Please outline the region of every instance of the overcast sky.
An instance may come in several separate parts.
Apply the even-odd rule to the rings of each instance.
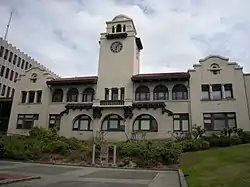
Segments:
[[[228,58],[232,61],[236,61],[243,66],[246,73],[250,71],[250,0],[0,0],[0,36],[4,36],[5,27],[8,20],[10,11],[14,11],[13,18],[8,36],[8,41],[36,59],[61,76],[73,76],[96,75],[98,62],[99,41],[100,33],[105,31],[105,21],[110,20],[116,15],[121,14],[125,14],[133,19],[137,28],[138,36],[141,38],[144,48],[141,55],[141,73],[177,71],[185,71],[200,59],[210,54],[219,54]]]

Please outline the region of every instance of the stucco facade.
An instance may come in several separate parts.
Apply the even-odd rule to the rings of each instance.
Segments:
[[[141,40],[137,35],[136,29],[132,19],[124,15],[118,15],[111,21],[106,22],[106,32],[101,33],[98,70],[98,75],[89,77],[59,78],[50,72],[38,67],[29,68],[18,80],[17,90],[14,96],[10,120],[7,134],[28,134],[29,129],[34,126],[48,128],[58,126],[60,135],[86,140],[95,138],[101,130],[105,132],[105,138],[110,141],[125,140],[132,137],[136,132],[137,136],[145,136],[152,139],[162,139],[169,138],[172,132],[190,131],[193,125],[200,125],[212,132],[221,130],[226,127],[232,127],[236,126],[250,132],[249,110],[250,76],[243,73],[242,68],[236,63],[231,62],[226,58],[218,56],[209,56],[201,60],[186,72],[145,74],[139,74],[140,64],[140,52],[143,48]]]

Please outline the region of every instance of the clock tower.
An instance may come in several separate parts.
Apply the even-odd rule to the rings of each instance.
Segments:
[[[134,75],[139,74],[140,56],[140,51],[143,47],[141,41],[137,36],[136,28],[132,19],[125,15],[121,14],[122,15],[115,16],[112,21],[106,21],[106,32],[101,34],[100,43],[98,73],[98,78],[96,98],[98,100],[114,100],[111,90],[118,90],[118,98],[115,96],[115,100],[131,100],[132,102],[133,96],[133,84],[130,78]]]

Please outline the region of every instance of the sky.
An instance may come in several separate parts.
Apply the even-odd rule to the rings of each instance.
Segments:
[[[100,33],[105,32],[106,22],[112,20],[116,15],[125,14],[133,19],[137,30],[138,37],[140,37],[144,48],[141,52],[141,73],[185,71],[192,68],[193,64],[198,63],[198,60],[212,54],[227,57],[233,62],[237,62],[244,67],[244,72],[250,72],[250,1],[246,0],[90,0],[0,0],[0,36],[3,38],[11,10],[13,12],[13,16],[7,40],[62,77],[77,76],[97,75],[99,46],[98,42],[100,37]]]

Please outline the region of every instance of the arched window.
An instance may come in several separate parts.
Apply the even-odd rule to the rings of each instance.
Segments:
[[[94,97],[94,89],[92,88],[86,88],[83,93],[83,96],[82,101],[85,102],[92,102]]]
[[[210,71],[215,75],[220,74],[220,66],[218,64],[214,63],[212,65],[211,63],[210,69],[211,67]]]
[[[70,88],[67,94],[67,102],[77,102],[78,100],[78,93],[79,93],[77,88]]]
[[[52,102],[62,102],[63,100],[63,90],[61,89],[56,89],[53,93],[52,98]]]
[[[111,115],[106,116],[103,121],[102,124],[101,130],[102,129],[104,131],[123,131],[125,130],[125,126],[123,118],[120,116],[115,114],[111,114]]]
[[[123,32],[126,32],[126,25],[123,25]]]
[[[144,85],[142,85],[138,87],[137,88],[135,92],[135,100],[137,101],[141,101],[150,100],[150,91],[148,87]]]
[[[154,90],[154,100],[167,100],[168,98],[168,88],[166,86],[162,85],[159,85],[155,87]]]
[[[214,63],[213,64],[212,63],[210,67],[213,69],[219,69],[220,68],[218,64]]]
[[[116,32],[122,32],[122,28],[121,24],[118,24],[116,27]]]
[[[182,84],[177,84],[173,87],[172,92],[172,99],[175,100],[184,100],[188,99],[188,92],[186,86]]]
[[[112,33],[116,32],[115,31],[115,27],[113,25],[112,27]]]
[[[79,115],[81,116],[77,116],[73,121],[73,131],[92,131],[93,129],[92,123],[92,119],[87,115]]]
[[[145,131],[154,132],[158,132],[158,126],[157,122],[153,116],[147,114],[144,114],[137,116],[134,122],[133,127],[133,131]]]

